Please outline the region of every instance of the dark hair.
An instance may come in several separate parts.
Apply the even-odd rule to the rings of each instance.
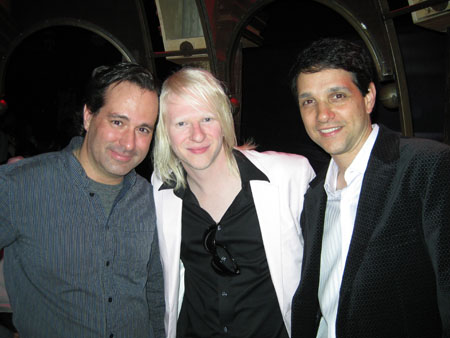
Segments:
[[[106,90],[112,85],[116,85],[125,81],[130,82],[142,88],[159,94],[159,87],[150,71],[142,66],[131,62],[122,62],[112,66],[100,66],[94,69],[90,80],[86,88],[84,102],[93,115],[97,114],[104,104]]]
[[[329,69],[343,69],[353,74],[353,81],[360,91],[363,96],[367,95],[369,85],[373,80],[373,74],[372,61],[366,49],[355,43],[343,39],[333,38],[324,38],[314,42],[299,54],[290,72],[291,90],[296,98],[298,94],[297,81],[300,73],[314,73]]]

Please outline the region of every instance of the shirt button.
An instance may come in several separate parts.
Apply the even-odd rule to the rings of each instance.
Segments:
[[[228,332],[228,328],[225,326],[223,330],[224,330],[224,333],[227,333]]]
[[[221,231],[221,225],[218,225],[217,227],[217,231]]]
[[[226,291],[222,291],[221,295],[225,297],[228,295]]]
[[[106,265],[107,267],[111,264],[110,263],[109,261],[106,261]]]
[[[89,194],[92,198],[95,194],[93,192],[90,192]]]
[[[112,300],[112,297],[109,297],[108,299],[108,303],[109,301],[111,304]]]
[[[114,334],[110,334],[110,336],[108,337],[113,338],[114,336]]]

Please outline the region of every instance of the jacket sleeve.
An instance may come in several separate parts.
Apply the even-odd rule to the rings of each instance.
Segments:
[[[450,337],[450,147],[446,150],[439,152],[438,160],[434,162],[426,177],[427,183],[426,190],[423,199],[423,214],[422,218],[424,235],[426,244],[432,263],[436,278],[436,285],[439,310],[442,323],[443,333],[443,337]]]

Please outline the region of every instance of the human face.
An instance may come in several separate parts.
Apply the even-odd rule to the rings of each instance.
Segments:
[[[88,176],[95,181],[106,184],[119,184],[125,175],[137,166],[146,157],[151,142],[158,111],[158,98],[156,93],[141,88],[131,82],[123,82],[117,85],[111,85],[106,92],[104,105],[95,116],[85,106],[84,111],[84,127],[87,132],[79,155],[79,159]]]
[[[224,157],[222,128],[215,113],[211,112],[206,108],[206,104],[202,107],[194,107],[182,98],[176,95],[171,95],[168,99],[166,109],[165,122],[172,150],[181,162],[188,173],[197,170],[204,170],[211,167],[215,162],[219,156]]]
[[[353,77],[351,73],[341,69],[327,69],[314,73],[301,73],[297,80],[299,105],[303,122],[310,138],[332,156],[339,165],[348,167],[363,145],[372,130],[370,117],[375,101],[375,87],[372,82],[369,86],[369,92],[363,97],[358,88],[353,81]]]

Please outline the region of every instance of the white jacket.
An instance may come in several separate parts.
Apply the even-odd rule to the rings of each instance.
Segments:
[[[299,222],[303,204],[304,195],[310,182],[314,176],[314,172],[307,159],[299,155],[271,152],[262,153],[250,150],[245,150],[241,152],[260,170],[267,176],[270,182],[256,180],[250,182],[269,268],[281,311],[289,336],[291,329],[291,301],[300,279],[303,250],[303,242]],[[181,234],[182,200],[173,194],[173,189],[159,190],[163,182],[154,172],[152,180],[157,217],[157,224],[161,259],[164,273],[166,310],[165,319],[166,334],[170,338],[175,338],[177,321],[184,292],[184,269],[180,260]]]

